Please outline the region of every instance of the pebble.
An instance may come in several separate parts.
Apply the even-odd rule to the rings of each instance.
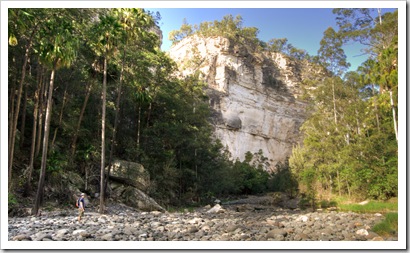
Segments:
[[[225,206],[218,204],[212,207],[201,208],[195,211],[178,213],[144,212],[121,205],[107,210],[106,214],[102,215],[94,210],[86,210],[85,216],[79,223],[76,219],[77,213],[76,209],[47,212],[43,212],[44,216],[40,217],[8,217],[8,239],[15,241],[29,240],[38,241],[82,241],[86,240],[101,241],[220,241],[338,241],[375,241],[398,240],[397,237],[384,238],[371,231],[371,227],[385,218],[379,214],[361,214],[349,212],[324,211],[320,212],[280,209],[271,208],[271,209],[258,210],[251,208],[241,212],[234,206]]]

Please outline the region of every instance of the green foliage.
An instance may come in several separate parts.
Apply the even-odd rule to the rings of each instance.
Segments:
[[[267,172],[260,168],[256,168],[252,166],[248,163],[246,158],[244,162],[237,161],[234,163],[233,172],[236,176],[236,180],[239,186],[238,188],[239,192],[237,193],[246,194],[255,194],[259,193],[266,192],[269,175]]]
[[[339,207],[341,211],[350,211],[360,213],[382,213],[393,212],[398,210],[398,205],[397,201],[369,201],[369,203],[363,205],[357,204],[340,204]]]
[[[193,34],[194,31],[193,30],[192,25],[189,25],[184,17],[183,23],[180,29],[181,30],[174,30],[169,33],[169,40],[170,40],[174,43],[180,42],[183,39]]]
[[[337,207],[338,205],[336,201],[332,200],[331,201],[327,200],[321,200],[319,203],[319,207],[322,208]]]
[[[360,9],[338,9],[334,11],[339,15],[338,20],[341,30],[337,32],[330,28],[325,31],[319,52],[319,59],[334,75],[316,83],[316,89],[310,92],[313,109],[311,114],[301,128],[304,135],[303,145],[294,148],[290,161],[291,171],[297,175],[300,188],[303,193],[314,194],[320,199],[331,196],[335,194],[342,195],[346,194],[350,197],[354,198],[359,196],[374,199],[384,200],[398,196],[398,177],[397,146],[393,124],[397,102],[397,79],[396,67],[397,45],[394,32],[383,29],[384,24],[376,25],[368,20],[362,28],[356,24],[354,28],[350,26],[356,14],[369,15],[368,10]],[[377,53],[378,57],[372,57],[361,66],[357,72],[349,72],[342,78],[346,65],[344,53],[341,47],[343,43],[352,39],[372,41],[373,45],[370,50]],[[386,23],[395,27],[395,14],[385,15]],[[310,182],[309,178],[314,173],[316,182]],[[384,44],[383,50],[379,48],[380,43]],[[387,42],[381,39],[388,37]],[[340,15],[345,15],[343,19]]]
[[[12,193],[9,192],[8,195],[8,208],[9,210],[14,208],[18,203],[16,196]]]
[[[276,170],[271,176],[269,182],[269,186],[270,184],[269,190],[275,192],[283,192],[287,193],[290,197],[296,196],[296,195],[298,191],[298,182],[294,174],[290,170],[288,161],[286,161],[282,164],[283,163],[278,163],[276,166]]]
[[[372,231],[373,231],[379,235],[383,236],[387,236],[392,235],[394,236],[398,234],[398,213],[387,213],[384,220],[381,222],[377,224],[372,227]]]
[[[210,37],[219,36],[227,38],[236,43],[245,44],[251,46],[254,50],[261,49],[263,44],[257,37],[258,33],[258,29],[254,27],[242,27],[243,19],[239,14],[235,18],[231,15],[225,15],[221,21],[216,20],[212,22],[206,21],[194,26],[187,23],[185,18],[180,30],[175,30],[170,32],[169,37],[173,44],[177,43],[186,37],[193,35],[196,35],[204,37]]]
[[[52,172],[57,172],[63,169],[67,164],[68,159],[61,153],[57,151],[51,151],[47,158],[47,171]]]
[[[141,9],[9,9],[9,94],[14,94],[14,84],[18,82],[27,43],[31,39],[29,74],[27,78],[27,117],[24,135],[25,142],[16,153],[16,169],[20,169],[30,156],[31,137],[33,126],[35,95],[39,93],[44,105],[47,89],[37,90],[38,84],[47,83],[50,67],[58,68],[53,96],[50,132],[56,134],[54,143],[47,160],[47,183],[63,187],[60,172],[72,170],[83,173],[86,167],[93,184],[97,181],[99,161],[101,155],[101,101],[103,70],[103,58],[108,56],[107,77],[106,139],[110,140],[114,133],[115,113],[119,109],[119,124],[113,144],[115,158],[139,162],[149,171],[152,184],[149,194],[164,205],[193,205],[216,196],[234,194],[255,194],[270,191],[283,191],[293,196],[300,191],[312,207],[327,195],[336,194],[384,199],[397,196],[398,187],[397,146],[394,136],[389,91],[391,91],[396,113],[398,108],[396,13],[383,16],[384,23],[374,26],[366,38],[375,46],[369,50],[377,54],[358,71],[347,75],[305,79],[305,84],[311,88],[305,95],[309,97],[311,114],[303,126],[304,140],[294,151],[288,162],[277,164],[277,170],[270,174],[263,170],[269,161],[261,152],[245,154],[245,161],[233,161],[219,141],[212,138],[212,127],[208,120],[211,115],[208,99],[204,92],[204,84],[198,71],[182,80],[175,79],[176,65],[165,52],[159,51],[158,36],[149,31],[158,20]],[[244,27],[242,18],[229,15],[218,21],[206,22],[193,26],[184,21],[180,30],[170,34],[174,43],[188,36],[224,36],[236,45],[245,46],[250,52],[265,49],[286,54],[296,59],[320,60],[336,74],[346,66],[339,43],[364,34],[365,28],[342,32],[327,31],[323,40],[321,57],[310,57],[304,50],[295,48],[285,39],[273,39],[268,44],[257,39],[258,29],[254,27]],[[200,65],[203,60],[194,48],[192,59],[186,63],[191,69]],[[349,18],[343,25],[351,23],[355,10],[339,12]],[[116,103],[120,81],[123,87],[120,104]],[[71,155],[74,136],[78,137],[75,153]],[[15,199],[9,195],[9,202],[13,204]],[[107,154],[112,144],[107,143]],[[85,95],[89,89],[89,98]]]

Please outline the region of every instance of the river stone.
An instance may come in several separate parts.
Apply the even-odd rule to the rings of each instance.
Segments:
[[[195,226],[191,226],[188,228],[188,232],[191,233],[195,233],[199,231],[199,229]]]
[[[365,236],[369,235],[368,231],[365,229],[360,229],[356,231],[357,236],[358,235]]]
[[[309,219],[306,215],[302,215],[298,217],[296,221],[307,222]]]
[[[254,210],[241,213],[235,212],[235,207],[228,206],[224,213],[209,213],[202,208],[186,213],[160,213],[142,212],[128,208],[124,205],[107,206],[107,213],[103,215],[89,211],[90,216],[81,223],[75,221],[77,214],[75,210],[66,211],[69,216],[61,217],[62,211],[44,212],[44,217],[37,217],[31,221],[32,217],[13,217],[8,219],[8,240],[29,240],[80,241],[99,241],[103,240],[114,241],[216,241],[224,240],[229,241],[296,241],[300,240],[307,241],[374,241],[378,240],[397,241],[397,235],[390,238],[384,238],[369,230],[384,218],[370,214],[363,214],[336,212],[332,213],[323,213],[275,208],[267,210]],[[357,234],[355,233],[361,229],[365,230],[369,233]],[[97,219],[104,219],[105,223],[100,223]],[[353,224],[355,228],[349,228],[348,224]],[[303,217],[308,219],[303,223]],[[355,227],[359,223],[363,226]]]
[[[299,233],[295,235],[294,240],[297,241],[305,240],[309,239],[309,236],[303,233]]]
[[[101,238],[102,240],[107,241],[112,241],[113,239],[113,234],[111,233],[110,233],[103,235]]]
[[[31,238],[35,241],[41,241],[45,238],[51,239],[51,234],[48,234],[43,232],[39,232],[35,234],[34,237],[35,238]]]
[[[217,204],[209,210],[208,209],[207,213],[223,213],[224,211],[220,205],[218,204]]]
[[[11,240],[16,241],[20,241],[27,240],[31,241],[32,239],[29,235],[25,234],[22,234],[18,235],[12,238],[14,239]]]
[[[233,232],[238,229],[239,226],[237,225],[230,225],[224,230],[227,232]]]
[[[83,229],[79,229],[72,232],[74,233],[71,233],[75,236],[76,236],[80,235],[82,232],[86,232],[87,231]],[[61,232],[65,234],[67,232],[63,231]]]
[[[271,230],[268,234],[273,233],[273,234],[277,234],[281,235],[285,237],[287,236],[287,232],[283,229],[275,229]]]

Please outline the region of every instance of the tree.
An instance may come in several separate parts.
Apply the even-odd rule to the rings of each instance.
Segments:
[[[122,38],[121,36],[122,54],[120,76],[115,107],[116,108],[115,112],[114,127],[111,142],[111,146],[108,165],[107,179],[106,179],[104,188],[106,189],[107,187],[115,146],[119,117],[121,96],[122,94],[122,86],[125,74],[124,67],[126,63],[126,58],[127,50],[132,49],[128,42],[132,41],[134,44],[134,48],[138,50],[144,50],[151,51],[153,47],[157,45],[151,41],[156,41],[154,38],[149,36],[148,30],[155,24],[153,19],[145,13],[143,9],[126,9],[118,9],[115,14],[119,21],[122,27]],[[140,105],[138,115],[138,134],[137,149],[139,149],[139,139],[140,121],[141,107]],[[143,93],[138,90],[141,95]]]
[[[40,96],[43,84],[42,76],[43,72],[43,67],[39,65],[37,69],[38,78],[37,79],[37,88],[35,92],[34,98],[35,98],[34,104],[33,117],[33,125],[31,143],[30,158],[28,170],[28,174],[26,183],[25,188],[25,193],[28,194],[31,192],[32,188],[31,184],[33,168],[34,164],[35,153],[35,149],[37,130],[39,112]]]
[[[169,33],[169,40],[171,40],[173,44],[175,44],[179,42],[186,37],[187,37],[193,34],[194,31],[193,30],[192,25],[188,24],[187,20],[184,17],[180,30],[174,30]]]
[[[337,23],[339,27],[339,33],[345,42],[352,40],[368,46],[365,51],[370,54],[370,60],[374,61],[373,68],[366,74],[373,76],[373,85],[378,85],[380,90],[381,95],[387,90],[389,93],[392,112],[392,117],[396,140],[398,140],[398,133],[396,116],[396,112],[397,90],[397,61],[398,49],[397,45],[398,31],[398,11],[390,13],[381,14],[381,9],[377,9],[377,15],[374,9],[361,8],[363,9],[334,9],[333,11],[337,16]],[[375,108],[377,108],[375,103]],[[377,109],[376,116],[377,117]]]
[[[72,22],[68,21],[72,19],[70,17],[65,11],[57,12],[55,15],[51,15],[49,19],[45,21],[45,26],[41,31],[42,39],[40,43],[39,51],[41,60],[51,71],[50,81],[48,95],[44,131],[43,146],[41,164],[41,170],[37,193],[33,210],[33,214],[38,215],[39,207],[43,197],[45,179],[47,160],[48,142],[50,130],[50,125],[52,109],[52,97],[54,86],[55,73],[58,68],[69,66],[74,61],[78,45],[77,40]]]
[[[21,100],[23,87],[25,81],[26,73],[27,63],[29,59],[29,55],[32,48],[34,38],[35,38],[42,22],[42,11],[36,11],[32,12],[32,10],[20,9],[17,10],[13,9],[9,9],[9,15],[12,17],[9,21],[9,29],[11,33],[9,41],[11,46],[15,45],[18,43],[14,33],[21,33],[21,37],[26,37],[27,41],[25,47],[24,57],[18,91],[16,108],[12,107],[11,114],[12,124],[9,129],[10,129],[9,138],[8,174],[9,190],[12,186],[12,171],[14,154],[17,125],[20,109]]]
[[[269,49],[270,50],[275,51],[273,52],[285,53],[286,51],[288,40],[287,38],[281,38],[279,39],[272,39],[268,41]]]
[[[334,75],[339,76],[343,74],[350,65],[346,60],[346,56],[342,48],[342,40],[334,30],[334,29],[330,27],[324,32],[324,36],[320,43],[321,46],[318,52],[320,62]],[[333,107],[334,119],[335,125],[337,125],[337,113],[336,102],[335,85],[334,80],[331,79],[332,91],[332,97],[334,108]]]
[[[121,26],[118,21],[116,17],[111,13],[109,12],[99,17],[99,22],[94,25],[93,32],[96,40],[91,42],[91,47],[94,48],[95,52],[103,57],[103,74],[102,97],[102,104],[101,135],[101,153],[100,186],[100,207],[99,212],[104,214],[105,206],[105,188],[104,190],[105,182],[105,137],[106,115],[106,99],[107,73],[108,61],[110,57],[113,53],[117,51],[117,37],[119,37],[121,32]]]

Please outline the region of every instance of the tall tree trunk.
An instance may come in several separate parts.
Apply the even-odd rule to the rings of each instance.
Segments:
[[[31,143],[30,158],[28,171],[27,182],[26,180],[25,191],[26,195],[28,195],[32,190],[31,182],[32,178],[32,174],[34,161],[36,139],[37,129],[37,122],[39,111],[38,113],[39,103],[39,99],[40,93],[42,89],[42,74],[41,69],[38,73],[37,88],[35,92],[34,99],[35,99],[34,103],[33,118],[33,125]],[[42,67],[38,67],[39,69]]]
[[[43,128],[43,117],[46,103],[45,103],[47,96],[47,89],[49,85],[49,81],[47,86],[46,75],[46,71],[43,67],[43,80],[43,84],[41,89],[39,99],[40,97],[39,103],[39,107],[38,126],[37,130],[38,129],[36,145],[35,153],[35,157],[38,157],[40,151],[41,145],[41,140]]]
[[[11,83],[10,81],[9,91],[8,98],[9,96],[8,107],[9,105],[8,116],[8,137],[9,135],[8,142],[8,147],[12,146],[11,145],[11,138],[10,138],[12,134],[12,124],[14,116],[14,108],[16,92],[16,87],[18,84],[18,80],[17,76],[21,73],[18,73],[18,65],[16,60],[14,56],[13,59],[14,64],[15,62],[15,70],[16,74],[14,75],[14,79]]]
[[[141,149],[140,148],[140,127],[141,123],[140,125],[141,119],[141,102],[139,102],[138,107],[138,112],[137,129],[137,141],[136,139],[137,146],[137,150]]]
[[[102,124],[101,141],[102,139],[101,146],[101,169],[100,190],[100,209],[99,211],[101,214],[104,213],[105,205],[104,206],[105,197],[104,180],[105,172],[104,174],[105,166],[105,127],[106,105],[106,88],[107,66],[107,57],[105,57],[104,60],[104,73],[103,80],[102,101]]]
[[[372,94],[374,98],[374,106],[376,121],[378,132],[380,132],[380,123],[378,111],[377,102],[377,98],[375,94],[375,88],[373,83],[372,88]]]
[[[123,56],[121,69],[120,78],[117,97],[116,102],[116,107],[115,116],[114,127],[111,142],[111,146],[109,158],[108,167],[107,177],[105,181],[105,185],[104,187],[106,191],[107,189],[108,181],[110,176],[110,172],[112,163],[113,155],[115,147],[117,129],[118,127],[119,116],[120,108],[120,104],[122,92],[122,85],[124,73],[125,58],[126,52],[125,47],[123,51]]]
[[[396,142],[398,142],[398,130],[395,110],[394,104],[392,91],[391,90],[389,91],[390,97],[391,106],[392,110],[393,118],[394,128],[395,132]]]
[[[28,88],[28,84],[27,82],[24,88],[24,101],[22,110],[21,125],[21,133],[20,144],[20,148],[21,150],[24,144],[25,137],[25,130],[26,112],[27,106]]]
[[[361,131],[359,119],[358,112],[356,108],[355,109],[356,120],[357,128],[357,133],[360,137],[361,134]]]
[[[9,182],[8,188],[11,189],[12,185],[11,178],[12,180],[12,172],[14,153],[17,124],[18,120],[21,101],[23,86],[25,79],[27,63],[29,58],[29,52],[31,48],[32,42],[32,37],[35,33],[33,32],[31,37],[28,42],[25,48],[25,52],[22,69],[22,74],[18,90],[17,97],[17,101],[16,108],[14,112],[13,119],[11,127],[12,128],[11,133],[9,141],[8,168],[8,184]]]
[[[93,83],[94,82],[90,81],[89,85],[88,85],[84,102],[80,113],[79,118],[74,134],[71,146],[71,161],[74,161],[74,158],[76,150],[76,146],[78,135],[81,125],[82,121],[89,98],[91,93]]]
[[[46,114],[44,129],[43,147],[42,154],[41,165],[41,169],[37,192],[34,207],[32,213],[34,215],[38,215],[39,208],[41,203],[42,203],[43,199],[45,180],[47,158],[48,144],[49,135],[50,131],[50,127],[52,108],[52,96],[54,83],[55,73],[57,64],[57,60],[53,64],[53,69],[51,73],[49,88],[48,94]]]
[[[351,193],[349,185],[349,183],[346,178],[345,182],[346,180],[346,184],[348,192],[349,198],[351,197]]]
[[[341,195],[341,184],[340,179],[339,170],[337,170],[337,174],[338,186],[338,191],[340,197]]]
[[[55,128],[53,138],[51,143],[51,147],[54,147],[55,142],[57,134],[62,122],[64,108],[67,101],[67,95],[68,83],[67,83],[64,91],[63,100],[59,116],[59,121],[57,127]]]
[[[337,120],[336,105],[335,89],[334,79],[333,81],[332,79],[332,89],[333,103],[334,119],[336,127],[337,129]]]
[[[146,126],[148,129],[149,125],[150,117],[152,109],[152,102],[149,103],[149,104],[147,116],[147,122]]]

